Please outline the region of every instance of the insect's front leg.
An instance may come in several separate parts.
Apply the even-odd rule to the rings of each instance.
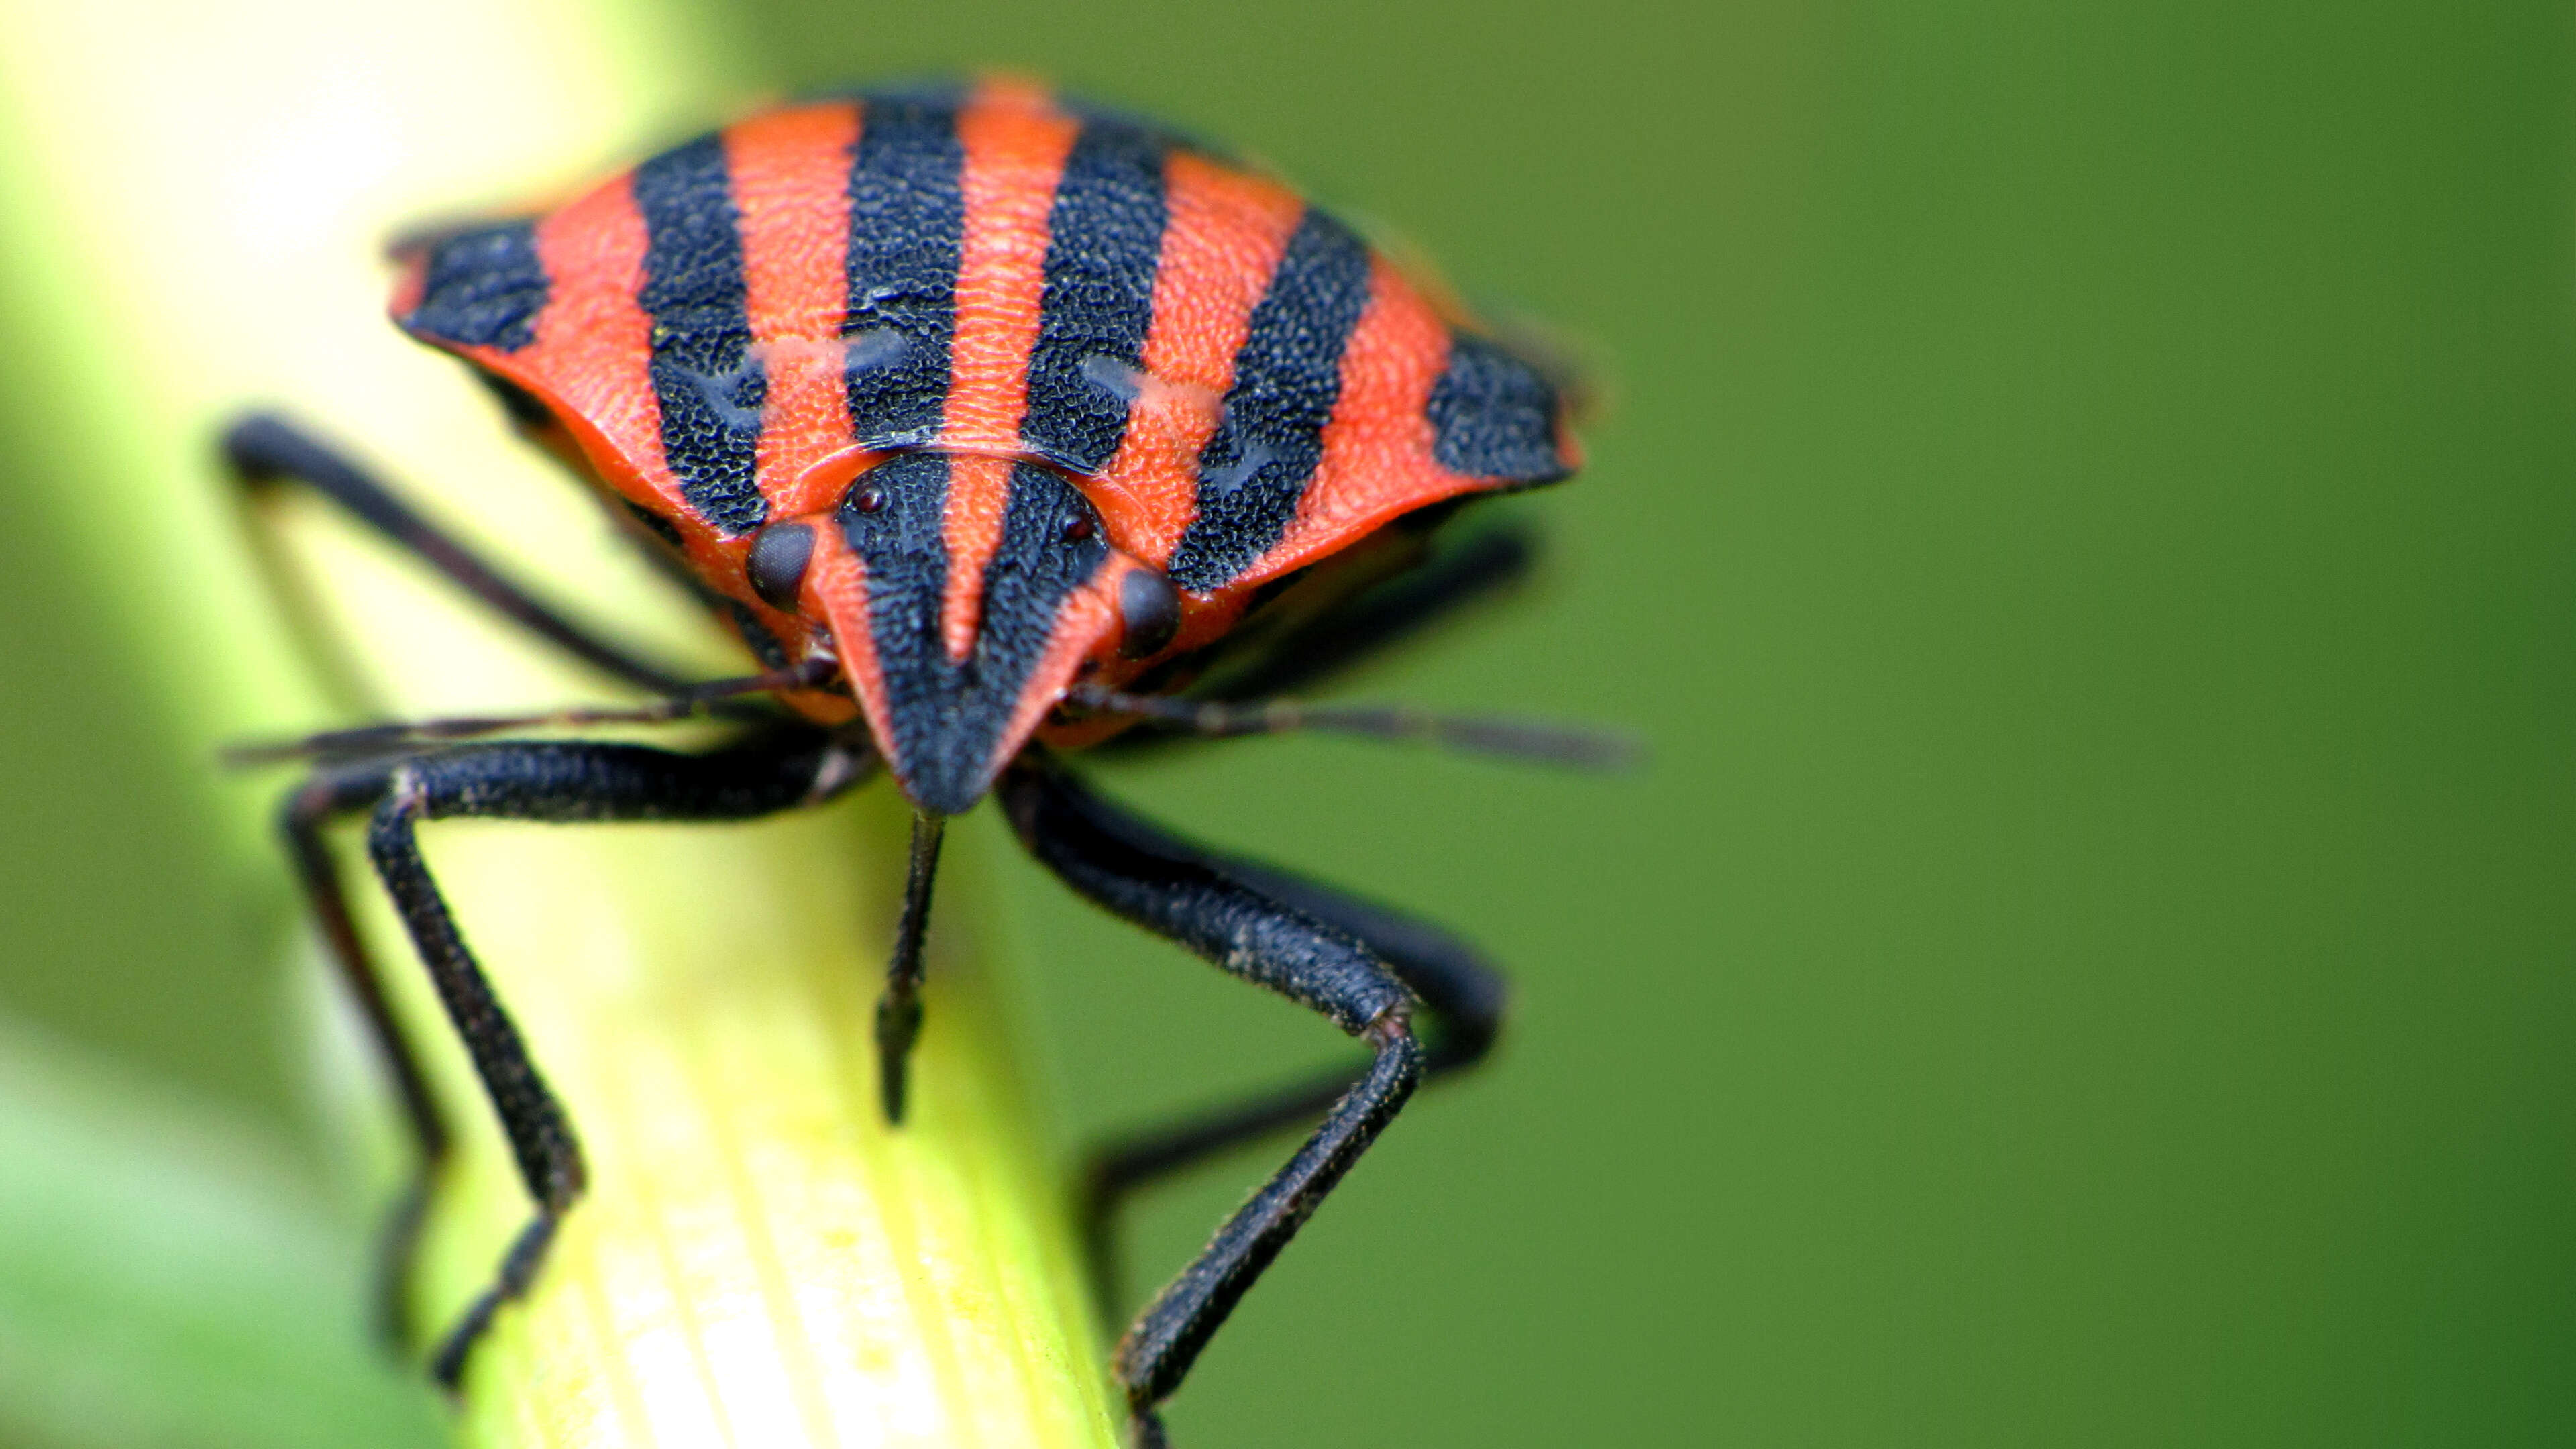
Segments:
[[[1394,972],[1355,937],[1287,907],[1214,867],[1202,853],[1106,803],[1069,775],[1040,760],[1021,763],[999,786],[1000,797],[1017,833],[1040,862],[1094,902],[1195,952],[1226,970],[1308,1006],[1369,1045],[1373,1059],[1288,1163],[1221,1227],[1209,1246],[1160,1293],[1123,1337],[1113,1364],[1129,1402],[1140,1447],[1164,1443],[1157,1406],[1176,1390],[1199,1353],[1245,1293],[1413,1092],[1424,1070],[1425,1054],[1409,1023],[1414,999]]]
[[[392,769],[386,762],[319,770],[285,800],[278,823],[328,960],[357,1008],[392,1082],[416,1151],[408,1181],[385,1218],[378,1237],[372,1310],[379,1336],[399,1353],[410,1350],[407,1284],[431,1184],[448,1154],[452,1136],[417,1054],[395,1016],[379,967],[356,926],[338,861],[324,838],[323,829],[335,818],[371,808],[383,797]]]
[[[433,796],[434,759],[397,767],[369,826],[367,848],[499,1119],[536,1212],[511,1245],[494,1280],[474,1299],[431,1357],[431,1375],[443,1388],[456,1388],[466,1356],[503,1303],[521,1296],[530,1285],[562,1215],[586,1187],[587,1169],[566,1111],[542,1078],[518,1031],[466,944],[417,844],[416,821],[432,812],[432,802],[453,803],[460,792],[451,787]],[[536,759],[501,748],[465,763],[482,775],[532,774]]]
[[[275,414],[254,412],[237,417],[226,428],[219,443],[226,463],[247,490],[290,480],[306,485],[407,554],[416,557],[496,613],[608,675],[656,694],[681,689],[686,681],[574,622],[425,517],[350,456]]]
[[[1446,930],[1345,891],[1236,856],[1202,852],[1201,863],[1279,904],[1356,939],[1389,966],[1428,1012],[1430,1033],[1423,1066],[1426,1083],[1477,1064],[1490,1051],[1503,1026],[1509,995],[1506,979],[1475,948]],[[1120,1276],[1115,1230],[1116,1211],[1138,1188],[1285,1128],[1310,1128],[1350,1089],[1357,1074],[1349,1070],[1328,1073],[1112,1140],[1093,1151],[1084,1179],[1082,1224],[1103,1303],[1114,1307]]]
[[[451,1389],[459,1382],[467,1356],[498,1310],[531,1286],[560,1219],[582,1192],[588,1174],[572,1124],[464,939],[417,843],[419,821],[466,817],[558,822],[733,820],[754,818],[827,798],[870,774],[874,761],[813,728],[785,727],[694,756],[623,744],[507,741],[416,756],[378,767],[379,776],[324,788],[323,793],[350,807],[374,797],[367,848],[495,1111],[535,1209],[488,1285],[441,1340],[430,1361],[434,1378]],[[362,985],[407,1095],[419,1090],[418,1069],[376,991]],[[325,909],[325,931],[338,949],[346,910],[334,883],[316,899]],[[444,1128],[422,1091],[425,1148],[444,1145]]]

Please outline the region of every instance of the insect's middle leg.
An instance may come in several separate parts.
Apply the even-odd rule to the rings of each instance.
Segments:
[[[1408,1020],[1414,999],[1393,971],[1355,938],[1287,907],[1211,866],[1205,855],[1108,804],[1070,776],[1041,761],[1022,764],[1004,779],[998,791],[1016,832],[1038,859],[1075,889],[1113,912],[1192,950],[1228,971],[1306,1005],[1370,1046],[1374,1055],[1366,1071],[1331,1103],[1320,1126],[1255,1196],[1226,1221],[1208,1247],[1146,1309],[1122,1339],[1114,1363],[1144,1444],[1162,1441],[1156,1406],[1172,1393],[1233,1307],[1409,1097],[1424,1070],[1424,1052]]]
[[[867,763],[816,730],[789,727],[695,756],[627,745],[574,742],[505,742],[460,748],[379,765],[373,778],[325,776],[343,804],[375,800],[367,848],[504,1130],[535,1211],[488,1285],[442,1339],[430,1362],[435,1379],[453,1388],[470,1351],[501,1306],[528,1290],[562,1215],[582,1192],[588,1174],[570,1121],[466,943],[419,848],[416,825],[424,819],[475,817],[557,822],[745,820],[826,798],[867,775]],[[418,1074],[385,1013],[399,1079]]]

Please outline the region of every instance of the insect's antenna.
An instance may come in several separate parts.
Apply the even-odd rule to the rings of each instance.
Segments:
[[[322,732],[285,740],[249,743],[225,748],[220,759],[228,767],[237,769],[301,759],[343,762],[429,744],[466,739],[507,730],[565,726],[666,723],[689,718],[722,701],[747,695],[818,687],[832,678],[838,665],[828,658],[815,658],[785,669],[694,684],[642,706],[564,710],[513,715],[456,717],[417,721],[396,721]]]
[[[1067,700],[1096,712],[1144,719],[1171,730],[1212,738],[1309,731],[1418,743],[1530,763],[1589,770],[1616,770],[1636,765],[1644,752],[1634,739],[1615,732],[1498,716],[1454,715],[1390,705],[1314,705],[1288,699],[1230,702],[1129,694],[1090,684],[1077,684],[1067,691]]]
[[[879,1003],[876,1022],[881,1074],[881,1103],[888,1124],[900,1125],[904,1115],[909,1051],[918,1034],[922,1016],[919,989],[923,974],[922,952],[946,817],[918,810],[913,819],[905,893],[884,994]]]

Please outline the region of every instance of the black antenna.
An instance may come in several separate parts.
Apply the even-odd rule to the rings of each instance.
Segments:
[[[934,883],[944,832],[945,816],[917,810],[913,819],[905,893],[884,994],[877,1010],[876,1033],[880,1055],[882,1108],[889,1125],[901,1125],[906,1102],[907,1062],[923,1018],[918,992],[923,976],[922,954]]]
[[[690,685],[646,705],[618,708],[587,708],[497,716],[473,716],[383,723],[315,733],[287,740],[249,743],[225,748],[221,757],[226,767],[245,768],[300,759],[341,762],[514,729],[630,723],[667,723],[691,717],[717,702],[745,695],[820,687],[838,670],[835,661],[818,657],[787,669]]]
[[[1095,712],[1139,718],[1173,731],[1215,738],[1306,731],[1342,734],[1392,741],[1426,743],[1454,750],[1527,762],[1590,770],[1614,770],[1634,765],[1644,753],[1636,741],[1614,732],[1501,716],[1453,715],[1394,705],[1317,705],[1286,699],[1233,702],[1129,694],[1080,682],[1066,691],[1068,701]]]

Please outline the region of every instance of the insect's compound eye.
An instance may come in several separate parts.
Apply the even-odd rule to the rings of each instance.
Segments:
[[[814,532],[810,523],[786,522],[766,527],[756,535],[746,562],[746,576],[755,594],[772,608],[793,613],[814,548]]]
[[[845,507],[854,512],[864,514],[874,514],[880,512],[888,505],[888,495],[880,484],[862,479],[851,488],[844,500]]]
[[[1059,534],[1064,542],[1077,543],[1090,539],[1096,531],[1096,526],[1087,515],[1080,513],[1068,513],[1059,523]]]
[[[1124,633],[1119,652],[1124,658],[1137,659],[1155,654],[1171,642],[1181,623],[1181,601],[1179,591],[1166,573],[1148,567],[1129,569],[1120,582],[1118,604]]]

